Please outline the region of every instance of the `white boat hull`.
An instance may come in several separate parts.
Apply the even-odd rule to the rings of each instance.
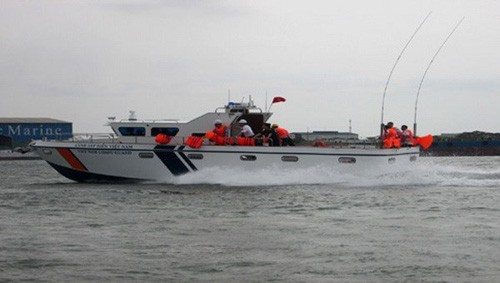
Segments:
[[[178,176],[211,168],[238,168],[249,171],[268,168],[275,170],[303,169],[321,166],[329,170],[361,174],[378,170],[382,172],[392,172],[407,168],[416,161],[419,155],[419,147],[392,149],[291,147],[273,147],[213,146],[204,146],[198,149],[194,149],[181,145],[176,146],[148,144],[103,143],[84,143],[45,141],[36,141],[33,146],[38,154],[60,173],[68,178],[80,182],[113,181],[158,181],[170,183]]]

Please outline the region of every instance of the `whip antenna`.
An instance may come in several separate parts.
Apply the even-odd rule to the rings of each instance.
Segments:
[[[392,75],[402,55],[416,34],[429,17],[431,15],[432,11],[428,13],[428,14],[417,28],[404,47],[397,58],[391,70],[384,89],[382,101],[381,118],[381,123],[380,136],[382,140],[384,128],[384,106],[386,93],[388,85],[390,81]]]
[[[448,40],[457,29],[464,19],[466,17],[463,17],[456,25],[454,28],[446,38],[436,52],[430,61],[424,73],[420,82],[416,96],[415,106],[414,121],[414,135],[416,135],[417,129],[417,108],[419,95],[422,85],[427,73],[431,66],[434,60]]]

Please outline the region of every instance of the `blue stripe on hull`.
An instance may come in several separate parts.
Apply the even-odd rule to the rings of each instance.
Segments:
[[[178,152],[179,154],[183,159],[191,168],[194,171],[198,170],[197,169],[196,167],[191,161],[183,152],[182,149],[183,151],[184,146],[180,146],[178,150],[179,150]]]
[[[186,166],[175,153],[173,150],[176,146],[156,146],[155,149],[169,149],[166,151],[161,151],[155,150],[154,152],[163,163],[174,176],[178,176],[190,172],[188,168]]]

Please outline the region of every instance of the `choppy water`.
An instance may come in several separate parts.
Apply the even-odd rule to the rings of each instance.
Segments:
[[[289,282],[361,281],[368,282],[407,281],[500,282],[500,157],[469,158],[424,158],[416,169],[411,173],[366,178],[339,176],[318,169],[279,175],[268,172],[213,172],[182,177],[177,185],[157,184],[121,185],[107,184],[92,185],[74,183],[60,176],[43,161],[0,161],[0,281],[162,281],[259,282],[266,281]]]

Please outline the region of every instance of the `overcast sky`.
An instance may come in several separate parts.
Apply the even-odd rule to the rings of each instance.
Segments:
[[[384,117],[398,125],[405,124],[412,125],[417,89],[423,74],[433,55],[460,19],[466,18],[441,51],[432,65],[423,84],[418,105],[419,134],[435,134],[479,130],[500,133],[500,1],[462,1],[456,0],[406,1],[402,0],[306,1],[185,1],[17,1],[0,0],[0,117],[50,117],[73,122],[75,132],[109,132],[104,125],[109,115],[127,119],[129,109],[135,110],[139,118],[174,118],[188,120],[227,103],[229,88],[232,100],[237,101],[250,95],[263,108],[267,91],[269,100],[274,96],[284,96],[288,101],[272,106],[274,114],[271,120],[293,131],[332,130],[347,131],[351,119],[353,131],[364,137],[377,134],[381,117],[382,95],[388,75],[399,53],[422,20],[432,10],[431,15],[402,57],[393,75],[387,91]]]

